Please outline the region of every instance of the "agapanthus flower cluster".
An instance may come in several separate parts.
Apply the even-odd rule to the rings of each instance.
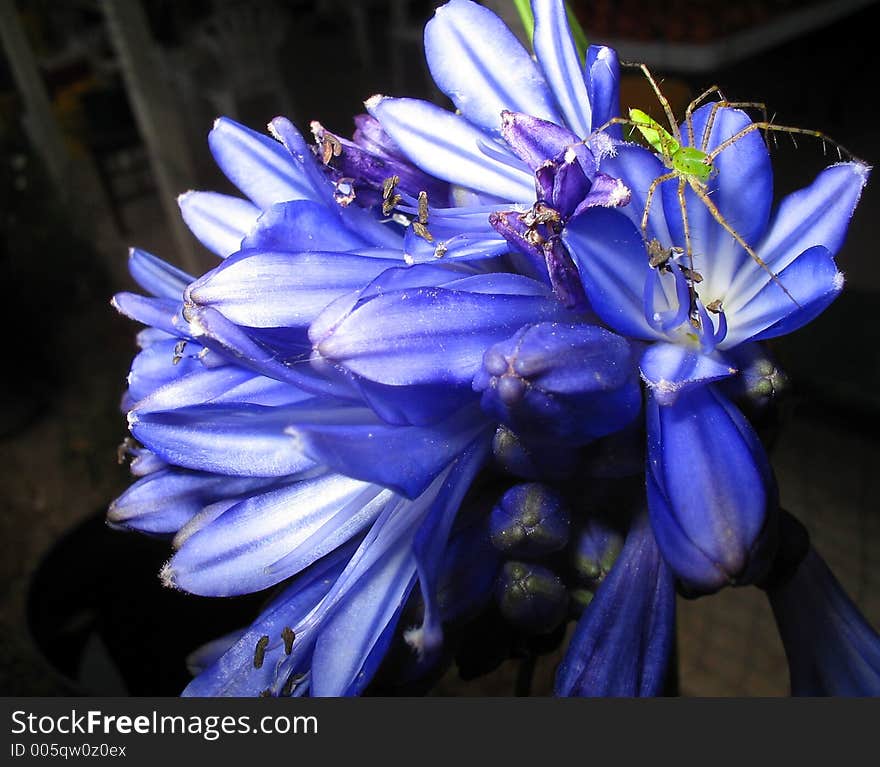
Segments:
[[[281,116],[269,124],[270,137],[221,117],[209,135],[211,153],[242,196],[193,191],[179,198],[183,217],[197,238],[221,260],[197,279],[140,250],[131,251],[131,275],[149,295],[119,294],[115,307],[143,324],[125,398],[135,483],[110,507],[111,524],[169,537],[174,552],[160,574],[166,585],[208,597],[266,591],[267,607],[251,625],[196,652],[188,695],[350,695],[364,692],[379,673],[391,685],[429,677],[453,658],[470,622],[491,612],[520,639],[560,635],[571,620],[578,621],[556,679],[560,695],[662,695],[674,641],[676,592],[696,597],[732,584],[766,588],[789,655],[794,694],[880,694],[880,640],[839,586],[792,517],[781,511],[767,453],[738,403],[771,402],[781,373],[760,342],[793,331],[819,314],[843,288],[834,260],[869,172],[861,161],[841,161],[774,206],[772,165],[764,140],[745,112],[711,99],[695,110],[680,134],[707,154],[722,146],[704,183],[718,216],[691,191],[653,182],[670,171],[667,157],[620,130],[618,57],[606,46],[577,51],[561,0],[532,0],[534,57],[493,12],[469,0],[450,0],[425,27],[425,51],[435,83],[455,103],[455,113],[420,100],[371,96],[350,139],[312,123],[312,142]]]

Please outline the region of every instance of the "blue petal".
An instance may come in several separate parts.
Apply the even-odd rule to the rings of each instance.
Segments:
[[[345,567],[354,548],[350,545],[341,548],[317,563],[294,580],[263,612],[260,616],[222,656],[190,683],[182,695],[193,697],[226,696],[256,696],[267,690],[279,690],[284,686],[291,671],[290,665],[291,657],[286,654],[282,633],[286,629],[299,628],[306,618],[325,597]],[[310,656],[313,641],[296,633],[292,647],[294,658]],[[255,667],[255,648],[263,636],[270,637],[265,649],[263,662],[259,667]],[[305,643],[309,646],[306,652],[301,649]]]
[[[602,208],[594,208],[584,213],[569,223],[563,234],[563,240],[575,260],[589,301],[596,314],[613,329],[624,335],[646,339],[658,338],[659,334],[645,320],[643,297],[645,282],[650,269],[643,241],[638,231],[628,218],[618,212]]]
[[[534,200],[534,179],[522,163],[511,154],[508,165],[486,154],[480,147],[489,139],[486,135],[463,118],[425,101],[374,96],[365,103],[368,111],[381,122],[383,128],[399,145],[408,158],[425,171],[444,180],[507,200],[528,202]]]
[[[705,185],[705,190],[723,218],[750,246],[755,247],[766,230],[773,199],[773,174],[768,151],[759,130],[754,130],[721,152],[713,162],[715,173]],[[685,195],[692,250],[695,266],[712,286],[729,285],[737,271],[749,257],[716,220],[699,197],[687,186]],[[743,111],[728,108],[718,109],[707,145],[709,151],[753,122]],[[663,204],[673,243],[681,248],[685,246],[680,202],[677,195],[677,183],[673,181],[663,185]],[[694,111],[693,118],[696,146],[701,147],[713,104],[707,104]],[[682,126],[682,138],[687,144],[687,130]]]
[[[278,202],[299,199],[314,199],[314,191],[309,181],[290,155],[280,143],[256,132],[228,118],[218,118],[208,137],[209,146],[216,161],[227,177],[259,208],[265,209]]]
[[[439,87],[469,121],[491,131],[499,131],[501,112],[505,109],[522,112],[557,123],[561,122],[546,82],[529,54],[500,18],[488,9],[468,0],[452,0],[436,10],[434,18],[429,21],[425,29],[425,53],[432,76]]]
[[[136,409],[141,413],[164,410],[173,410],[195,405],[224,402],[233,403],[245,403],[270,406],[287,405],[307,399],[312,396],[288,384],[255,374],[249,370],[232,365],[215,368],[205,368],[199,365],[185,375],[167,382],[136,403]]]
[[[810,186],[795,192],[784,198],[773,216],[765,236],[758,249],[758,253],[773,272],[777,273],[788,267],[802,252],[815,245],[823,245],[834,257],[843,243],[850,220],[868,176],[868,168],[858,163],[843,163],[824,169]],[[737,275],[730,286],[730,293],[734,295],[745,290],[757,279],[756,271],[767,273],[751,260]]]
[[[300,453],[284,432],[286,417],[283,409],[244,405],[207,405],[165,412],[131,412],[129,416],[130,430],[137,439],[166,461],[187,468],[237,476],[286,476],[307,470],[315,464]]]
[[[565,656],[557,672],[555,690],[557,695],[592,697],[606,696],[623,697],[663,695],[675,636],[675,586],[671,572],[661,557],[646,519],[642,518],[634,523],[618,559],[597,590],[578,623]]]
[[[420,587],[425,606],[423,622],[419,628],[406,634],[409,642],[413,643],[421,656],[428,655],[439,650],[442,644],[442,614],[438,603],[439,589],[439,579],[450,534],[460,506],[477,473],[486,461],[491,434],[485,433],[459,454],[442,489],[416,534],[413,544],[413,552],[416,560]]]
[[[351,372],[377,382],[394,385],[444,382],[454,384],[469,382],[478,370],[483,353],[488,346],[510,334],[527,321],[551,321],[564,318],[565,312],[557,302],[542,296],[470,292],[440,288],[423,288],[410,291],[386,293],[366,302],[341,321],[329,335],[316,340],[315,348],[322,357],[343,365]],[[484,287],[489,288],[493,283],[494,277],[487,274]],[[468,285],[474,291],[476,282]]]
[[[333,252],[307,252],[243,251],[228,259],[191,285],[187,292],[187,300],[200,305],[213,307],[234,323],[250,327],[282,327],[305,326],[311,323],[327,305],[342,295],[362,287],[377,277],[385,269],[398,266],[399,261]]]
[[[734,375],[738,371],[723,359],[703,354],[698,350],[680,344],[666,343],[656,343],[648,347],[641,358],[640,367],[643,378],[651,389],[654,397],[660,406],[672,405],[680,394],[694,387]]]
[[[344,226],[337,210],[309,200],[295,200],[273,205],[261,215],[254,228],[241,243],[241,250],[271,250],[291,252],[304,251],[343,251],[360,248],[368,244],[366,240]]]
[[[741,413],[709,385],[681,393],[673,406],[660,406],[650,395],[647,402],[648,430],[647,479],[650,517],[657,541],[666,561],[686,587],[697,593],[709,593],[731,583],[750,583],[763,574],[775,531],[776,491],[766,456],[753,430]]]
[[[374,486],[336,474],[327,474],[316,478],[299,481],[244,500],[232,506],[215,519],[188,536],[163,570],[162,577],[167,584],[202,596],[228,596],[261,590],[295,574],[351,538],[372,522],[390,499],[391,495]]]
[[[603,157],[600,164],[601,170],[607,175],[622,180],[631,193],[630,204],[621,208],[620,212],[627,216],[641,233],[641,222],[647,199],[647,194],[653,181],[669,171],[657,156],[645,148],[637,145],[624,144],[616,147],[614,153]],[[661,190],[657,188],[649,213],[647,237],[657,239],[666,246],[673,244],[665,216]],[[673,186],[675,182],[664,182]]]
[[[133,247],[129,252],[129,272],[139,285],[154,296],[179,302],[185,288],[193,279],[190,275],[157,257],[145,251]]]
[[[178,203],[184,221],[196,237],[204,246],[217,255],[224,258],[230,254],[239,250],[241,241],[254,225],[261,212],[259,208],[247,200],[219,193],[190,191],[178,197]]]
[[[322,628],[315,647],[312,664],[312,678],[310,691],[313,696],[330,696],[335,697],[359,694],[369,682],[381,659],[381,654],[372,654],[377,644],[385,644],[390,640],[389,629],[393,630],[409,593],[415,582],[415,566],[412,553],[407,547],[399,546],[362,577]]]
[[[853,697],[880,696],[880,637],[845,592],[831,571],[814,549],[810,549],[790,580],[780,586],[769,589],[768,593],[789,663],[792,696],[844,696]]]
[[[614,117],[619,116],[619,85],[620,81],[618,57],[614,49],[604,46],[590,45],[587,51],[586,63],[587,81],[592,117],[591,131],[595,131]],[[607,130],[613,136],[617,137],[620,132],[620,126],[613,126]]]
[[[157,328],[173,336],[181,336],[178,326],[175,323],[175,318],[180,314],[181,306],[180,297],[176,300],[168,298],[150,298],[127,292],[122,292],[114,295],[110,304],[121,313],[140,323]]]
[[[153,394],[156,390],[204,368],[198,360],[196,355],[189,353],[187,349],[181,350],[179,341],[175,339],[167,339],[153,344],[140,352],[134,359],[127,379],[129,387],[125,397],[129,407],[144,398]],[[204,347],[193,344],[197,352]]]
[[[221,313],[210,307],[189,306],[186,311],[188,327],[201,343],[228,359],[236,361],[246,368],[265,376],[290,383],[308,392],[316,394],[336,394],[342,396],[352,393],[350,387],[341,379],[330,379],[321,376],[304,364],[296,364],[296,360],[288,364],[279,359],[276,353],[255,341],[245,330],[226,319]]]
[[[822,246],[813,246],[803,253],[778,275],[778,283],[765,274],[755,279],[762,279],[763,287],[745,305],[725,307],[731,318],[731,326],[722,347],[731,347],[748,340],[761,340],[784,335],[806,324],[820,314],[839,294],[843,288],[844,280],[828,250]],[[788,294],[780,286],[781,282]]]
[[[533,46],[540,65],[561,108],[568,126],[581,137],[587,137],[592,129],[591,103],[584,77],[584,69],[568,25],[566,3],[562,0],[533,0],[534,27]]]
[[[107,516],[108,522],[114,525],[149,533],[164,534],[175,533],[187,523],[207,505],[223,498],[259,491],[278,480],[262,478],[236,478],[171,469],[153,473],[136,482],[111,504]]]
[[[487,425],[472,409],[467,409],[431,427],[386,425],[370,411],[362,408],[341,409],[334,422],[309,422],[293,413],[286,431],[297,450],[317,462],[349,476],[391,487],[407,497],[414,498],[422,493],[435,478]]]

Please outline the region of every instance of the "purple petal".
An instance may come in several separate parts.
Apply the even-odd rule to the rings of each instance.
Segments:
[[[308,200],[296,200],[273,205],[261,215],[253,229],[241,243],[241,249],[275,250],[291,252],[304,251],[343,251],[360,248],[370,243],[344,226],[337,209]]]

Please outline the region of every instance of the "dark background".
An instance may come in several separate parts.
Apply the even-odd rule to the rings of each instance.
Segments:
[[[114,292],[133,287],[124,273],[127,245],[142,247],[172,262],[210,268],[213,258],[191,242],[184,253],[160,201],[160,190],[99,1],[3,0],[16,7],[70,159],[62,183],[54,185],[26,123],[28,116],[8,59],[0,57],[0,102],[3,325],[6,363],[0,391],[0,695],[177,694],[188,678],[181,658],[199,643],[244,623],[256,608],[256,600],[205,600],[162,590],[155,575],[169,552],[164,542],[107,530],[101,518],[108,503],[131,481],[115,457],[126,426],[118,405],[134,346],[135,325],[116,315],[107,302]],[[142,0],[148,38],[155,48],[157,80],[178,121],[186,167],[178,170],[179,187],[233,191],[212,164],[205,138],[214,117],[230,104],[239,120],[257,129],[282,110],[306,133],[311,118],[346,136],[364,98],[377,92],[439,99],[430,83],[421,49],[421,28],[432,12],[432,2],[265,2]],[[880,448],[876,431],[880,416],[877,305],[880,300],[880,264],[873,234],[880,207],[876,183],[869,183],[838,261],[848,280],[844,294],[820,319],[775,346],[793,382],[773,456],[783,504],[807,524],[815,544],[876,627],[880,622]],[[623,0],[574,4],[592,42],[619,41],[628,58],[662,62],[654,68],[680,114],[690,98],[716,82],[732,100],[763,101],[779,123],[823,130],[870,164],[880,157],[877,95],[879,6],[873,2],[740,58],[731,40],[754,42],[807,8],[847,7],[848,3],[743,2]],[[679,642],[682,693],[693,695],[781,695],[787,690],[784,656],[763,596],[751,588],[680,605]],[[779,195],[804,185],[829,161],[816,141],[781,139],[774,151]],[[440,682],[439,694],[512,694],[517,669],[506,664],[481,683],[463,687],[453,671]],[[623,106],[654,103],[640,75],[625,75]],[[548,693],[555,657],[540,662],[533,690]],[[695,44],[690,63],[670,66],[668,53]],[[715,51],[717,65],[693,71]]]

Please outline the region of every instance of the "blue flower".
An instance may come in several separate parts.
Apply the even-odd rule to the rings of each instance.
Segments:
[[[143,251],[132,250],[129,269],[149,297],[124,292],[113,299],[117,309],[145,325],[123,403],[134,441],[128,447],[138,481],[110,506],[111,524],[171,537],[174,554],[160,573],[166,585],[204,596],[227,596],[274,588],[283,589],[253,626],[199,658],[202,670],[187,694],[357,694],[368,684],[395,635],[402,631],[423,667],[437,660],[443,621],[473,609],[491,596],[497,557],[482,557],[478,568],[454,552],[474,549],[456,532],[459,506],[478,472],[488,462],[490,441],[501,419],[537,440],[552,438],[563,418],[578,417],[568,442],[581,445],[632,421],[641,405],[629,345],[558,301],[545,280],[510,272],[490,254],[478,250],[479,267],[464,260],[411,264],[406,245],[421,215],[415,195],[428,187],[435,200],[450,190],[406,159],[373,118],[363,117],[353,142],[314,127],[318,147],[310,148],[290,123],[278,117],[270,124],[273,140],[221,118],[208,138],[214,157],[246,198],[192,191],[179,199],[184,218],[197,237],[224,260],[197,280]],[[482,379],[487,351],[507,345],[512,374],[527,397],[501,413],[482,403],[498,383]],[[417,584],[422,604],[418,626],[397,626]],[[525,336],[530,343],[509,347],[510,340]]]
[[[594,209],[570,222],[562,236],[575,260],[593,310],[613,331],[650,342],[640,358],[640,372],[648,388],[648,450],[647,479],[652,523],[665,558],[687,588],[698,594],[713,591],[728,583],[751,583],[761,576],[775,545],[776,490],[769,465],[755,433],[719,385],[739,373],[744,351],[754,343],[790,332],[814,319],[840,292],[844,280],[834,261],[869,171],[860,162],[843,162],[823,170],[811,185],[787,196],[775,209],[772,205],[773,175],[767,149],[755,130],[719,154],[706,190],[724,219],[754,251],[764,264],[756,262],[689,189],[686,198],[690,252],[685,237],[681,207],[674,182],[660,186],[647,218],[647,244],[640,231],[649,185],[666,170],[659,157],[641,146],[623,143],[601,163],[606,172],[617,174],[632,191],[632,204],[618,210]],[[720,108],[704,145],[710,150],[749,125],[749,118],[740,110]],[[715,106],[707,103],[692,115],[696,137],[701,137]]]

